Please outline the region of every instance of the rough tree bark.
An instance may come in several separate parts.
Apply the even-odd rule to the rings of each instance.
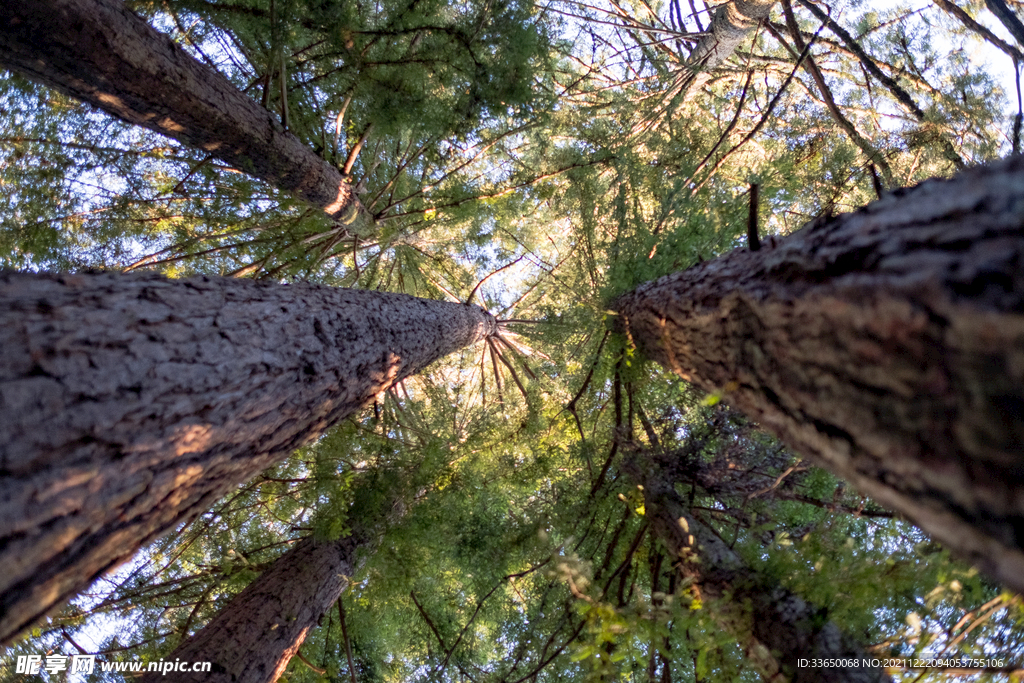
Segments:
[[[715,12],[707,34],[695,46],[688,59],[688,65],[710,71],[719,66],[734,53],[737,47],[752,34],[760,22],[768,18],[771,9],[778,0],[731,0],[720,5]]]
[[[0,522],[0,640],[6,640],[154,538],[195,517],[226,492],[292,452],[402,378],[414,374],[438,358],[496,332],[495,319],[478,306],[425,300],[405,295],[328,288],[305,284],[279,285],[239,279],[204,277],[173,281],[156,275],[0,273]]]
[[[696,45],[687,59],[685,75],[683,83],[688,95],[692,95],[709,77],[710,72],[722,65],[735,51],[743,41],[751,36],[761,21],[766,20],[777,0],[729,0],[717,8],[707,32]]]
[[[292,657],[297,654],[307,635],[337,601],[365,559],[373,553],[386,527],[402,519],[409,507],[396,486],[385,484],[390,490],[376,501],[352,506],[348,520],[350,534],[335,541],[319,541],[308,537],[299,541],[235,596],[201,629],[183,641],[164,661],[179,660],[190,663],[211,662],[210,672],[175,671],[176,683],[273,683],[281,677]],[[138,683],[156,683],[166,680],[162,672],[143,675]],[[379,482],[362,480],[359,486],[381,493]]]
[[[691,580],[719,626],[738,640],[747,657],[768,681],[791,681],[795,683],[875,683],[892,680],[880,667],[798,667],[798,659],[836,659],[852,661],[871,658],[858,643],[842,632],[834,622],[825,620],[822,610],[780,586],[767,581],[749,566],[711,529],[693,517],[674,489],[673,484],[662,475],[651,459],[641,452],[635,452],[625,463],[624,469],[635,482],[643,486],[645,513],[653,532],[665,545],[681,576]]]
[[[171,40],[128,9],[121,0],[5,0],[0,10],[0,64],[79,100],[85,101],[127,122],[149,128],[193,148],[200,149],[325,211],[332,218],[365,233],[369,220],[351,186],[346,183],[341,173],[282,127],[273,114],[245,95],[221,74],[192,58]]]
[[[190,663],[211,662],[211,672],[174,672],[173,680],[179,683],[273,683],[283,674],[290,660],[298,651],[308,633],[339,598],[354,572],[353,559],[359,542],[350,537],[334,542],[318,542],[310,538],[301,540],[237,595],[204,627],[174,650],[164,661],[179,660]],[[168,680],[162,673],[147,673],[138,683],[155,683]]]
[[[626,333],[649,357],[727,401],[786,442],[887,507],[896,510],[951,549],[1016,591],[1024,588],[1024,157],[1015,158],[889,194],[856,212],[814,223],[758,253],[742,249],[639,287],[615,302]]]

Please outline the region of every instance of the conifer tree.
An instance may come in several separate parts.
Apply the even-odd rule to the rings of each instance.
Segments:
[[[723,64],[735,51],[757,29],[761,22],[767,19],[777,0],[738,0],[718,6],[713,16],[707,33],[694,47],[687,59],[687,64],[691,69],[711,72]],[[686,88],[699,88],[701,84],[695,75],[689,75]],[[702,80],[706,81],[710,76],[705,76]]]
[[[331,218],[347,223],[366,222],[365,211],[342,174],[285,130],[270,113],[240,91],[218,72],[200,63],[128,9],[121,0],[6,3],[0,39],[0,64],[132,123],[144,126],[211,154],[320,208]]]
[[[182,681],[230,681],[234,683],[268,683],[279,679],[309,633],[335,605],[377,543],[386,526],[400,520],[407,503],[392,496],[396,491],[377,491],[359,508],[345,512],[347,530],[340,538],[320,538],[313,534],[295,542],[289,550],[277,558],[240,592],[236,595],[201,629],[184,640],[166,657],[189,662],[211,662],[210,672],[176,672],[176,679]],[[152,673],[140,679],[145,683],[159,680],[163,674]],[[388,488],[371,477],[363,477],[371,481],[361,485]]]
[[[803,681],[839,682],[884,681],[891,680],[881,667],[859,664],[871,660],[864,646],[827,618],[827,613],[751,569],[712,528],[696,520],[675,488],[676,482],[659,467],[653,453],[637,450],[626,456],[622,468],[642,491],[645,511],[654,536],[664,545],[681,578],[692,583],[692,589],[701,600],[709,603],[716,623],[736,638],[754,667],[769,680],[779,675]],[[800,659],[832,660],[850,664],[827,667],[800,667]],[[699,440],[695,439],[688,449],[693,456]],[[668,460],[687,456],[676,454]]]
[[[1022,339],[1020,262],[1023,257],[1024,164],[1017,158],[972,170],[950,180],[930,180],[909,191],[889,195],[855,213],[813,223],[765,250],[739,248],[719,258],[644,285],[616,300],[624,334],[653,359],[722,398],[877,501],[904,514],[939,541],[1013,589],[1024,589],[1024,551],[1017,530],[1022,513],[1019,492],[1024,485],[1020,476],[1024,377],[1015,360]]]
[[[216,159],[226,162],[228,170],[250,174],[326,213],[334,222],[333,233],[318,236],[317,248],[381,236],[376,220],[408,215],[424,191],[423,184],[442,185],[452,171],[428,167],[447,155],[434,144],[453,149],[486,127],[481,121],[497,115],[520,127],[535,102],[550,99],[530,91],[531,69],[546,56],[546,32],[519,2],[468,7],[466,11],[437,21],[435,3],[379,8],[372,18],[354,14],[341,3],[282,2],[268,9],[185,1],[166,8],[195,57],[118,0],[58,1],[51,3],[22,2],[5,7],[0,64],[123,120],[164,134],[199,152],[199,160],[174,189],[174,194],[187,194],[187,181]],[[232,42],[249,63],[243,66],[236,60],[221,67],[205,53],[201,42],[181,28],[181,13],[212,17],[207,30],[214,39]],[[416,189],[399,182],[402,172],[421,172]],[[236,81],[253,78],[245,90],[261,86],[262,102],[253,99]],[[76,30],[51,31],[53,20]],[[364,207],[356,193],[367,193],[371,207]],[[420,156],[434,162],[422,170]],[[421,216],[430,206],[411,213]]]
[[[749,182],[759,183],[765,245],[814,216],[855,209],[876,195],[872,164],[889,189],[948,172],[953,161],[944,140],[969,164],[995,157],[1006,129],[995,84],[969,60],[957,27],[935,8],[851,8],[830,14],[846,38],[800,4],[769,16],[683,99],[677,86],[706,29],[682,1],[532,4],[463,3],[457,13],[441,0],[381,1],[368,13],[359,2],[138,0],[129,3],[197,59],[214,65],[319,155],[350,171],[370,212],[383,211],[380,239],[358,239],[200,154],[105,121],[53,95],[15,79],[2,107],[12,112],[0,182],[21,189],[5,206],[5,262],[32,269],[50,261],[161,268],[173,273],[237,273],[275,280],[292,277],[487,303],[529,340],[496,341],[460,366],[445,366],[380,398],[371,416],[346,427],[335,469],[320,468],[329,435],[229,494],[180,533],[153,543],[131,570],[111,577],[16,647],[18,653],[79,650],[93,623],[117,623],[94,650],[107,659],[159,659],[196,631],[229,619],[231,600],[271,568],[280,551],[304,537],[340,538],[348,511],[345,477],[410,471],[416,461],[443,463],[416,481],[417,505],[384,536],[337,609],[311,628],[284,673],[294,683],[327,679],[452,681],[605,680],[758,680],[770,662],[754,644],[786,630],[758,632],[744,607],[703,587],[657,534],[658,495],[734,552],[744,577],[828,614],[833,625],[883,655],[1008,653],[1021,649],[1019,600],[954,562],[917,530],[747,427],[742,432],[700,403],[714,402],[657,367],[638,363],[634,350],[604,330],[612,296],[738,246],[746,229]],[[560,60],[535,71],[507,46],[528,46],[552,11],[563,18]],[[649,504],[630,476],[630,456],[658,452],[659,474]],[[124,184],[101,201],[88,190],[93,167]],[[521,88],[545,94],[538,106],[522,102]],[[899,672],[935,681],[941,672]],[[69,193],[63,177],[82,178]]]
[[[64,276],[8,272],[0,276],[3,347],[0,383],[4,404],[0,433],[3,472],[2,637],[7,640],[145,544],[201,513],[217,499],[371,401],[391,385],[444,356],[495,333],[495,319],[478,306],[432,301],[395,294],[207,277],[176,281],[153,275],[80,274]]]
[[[175,681],[230,681],[234,683],[266,683],[278,680],[293,656],[297,653],[309,631],[337,601],[353,573],[354,540],[349,537],[340,541],[319,541],[308,537],[298,542],[223,608],[211,622],[176,648],[167,658],[190,662],[211,662],[210,672],[175,672]],[[145,674],[140,680],[146,683],[161,680],[163,673]]]

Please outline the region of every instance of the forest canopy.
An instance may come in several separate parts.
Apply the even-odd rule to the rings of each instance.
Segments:
[[[813,454],[787,446],[731,404],[727,382],[711,392],[623,332],[622,298],[646,283],[760,244],[767,253],[805,225],[827,226],[876,200],[897,201],[922,183],[1019,153],[1024,8],[1015,0],[878,3],[855,0],[766,2],[429,0],[126,0],[124,6],[261,108],[279,136],[291,135],[350,190],[365,213],[348,223],[217,154],[126,122],[12,67],[0,77],[0,267],[11,272],[250,278],[266,285],[341,287],[483,306],[489,330],[445,347],[443,358],[386,388],[368,390],[366,405],[183,521],[14,640],[0,665],[0,680],[25,680],[18,657],[96,655],[95,671],[41,670],[44,680],[120,681],[135,677],[99,664],[184,659],[228,664],[266,657],[270,668],[242,681],[540,681],[1023,680],[1024,599],[895,512],[823,468]],[[1007,294],[999,329],[1021,330],[1021,261],[972,278]],[[291,594],[309,607],[308,626],[285,643]],[[796,662],[828,655],[877,663],[843,669]],[[990,381],[1010,398],[1021,396],[1020,367]],[[306,551],[312,547],[328,569],[300,574]],[[1008,403],[1005,433],[1021,435],[1023,417]],[[231,618],[266,629],[242,638]],[[313,335],[295,326],[274,339]]]

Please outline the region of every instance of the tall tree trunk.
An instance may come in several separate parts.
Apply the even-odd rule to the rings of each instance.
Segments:
[[[773,246],[754,252],[742,249],[639,287],[615,302],[626,333],[649,357],[730,403],[787,443],[886,506],[901,513],[939,541],[1013,589],[1024,590],[1024,306],[1024,157],[1015,158],[890,194],[856,212],[811,224]]]
[[[478,341],[497,330],[494,318],[477,306],[425,300],[405,295],[329,288],[305,284],[282,285],[208,276],[174,281],[155,275],[0,273],[0,522],[0,640],[8,639],[104,572],[130,557],[140,546],[195,517],[232,488],[281,459],[369,401],[387,387],[445,355]]]
[[[843,633],[835,623],[824,620],[823,611],[782,587],[766,580],[750,567],[711,529],[694,518],[673,488],[650,459],[641,452],[625,461],[625,470],[634,481],[643,486],[645,513],[653,532],[665,545],[681,576],[691,579],[720,627],[738,640],[748,658],[768,681],[792,681],[800,683],[874,683],[891,680],[880,667],[799,667],[798,659],[831,659],[858,661],[871,658],[857,642]]]
[[[318,620],[335,604],[354,573],[353,561],[358,543],[350,537],[332,542],[318,542],[310,538],[301,540],[237,595],[203,628],[182,643],[164,661],[180,660],[186,663],[211,662],[210,672],[175,671],[172,679],[178,683],[270,683],[278,680]],[[139,683],[154,683],[167,680],[163,673],[151,672],[139,678]]]
[[[710,71],[718,67],[733,54],[738,46],[753,33],[761,21],[768,18],[771,8],[775,5],[777,0],[730,0],[718,6],[716,10],[707,34],[695,46],[688,59],[688,65]]]
[[[381,496],[381,484],[371,477],[359,481],[359,489],[375,492],[361,504],[353,505],[348,520],[350,535],[334,541],[319,541],[308,537],[298,542],[223,607],[208,624],[180,644],[164,661],[179,660],[191,664],[211,662],[210,672],[181,671],[173,673],[176,683],[275,683],[284,672],[291,658],[297,654],[307,635],[337,601],[363,562],[374,550],[387,525],[400,520],[408,509],[399,484],[383,484],[389,491]],[[164,674],[153,672],[142,677],[138,683],[157,683],[164,680]]]
[[[239,90],[221,74],[192,58],[172,41],[125,7],[122,0],[5,0],[0,11],[0,64],[79,100],[85,101],[129,123],[140,125],[211,154],[240,169],[319,208],[338,221],[365,232],[368,216],[342,174],[282,127],[272,114]]]
[[[729,0],[717,8],[707,32],[696,45],[686,61],[687,71],[682,83],[690,96],[708,79],[710,72],[722,65],[735,51],[743,41],[751,36],[761,21],[767,19],[777,0]]]

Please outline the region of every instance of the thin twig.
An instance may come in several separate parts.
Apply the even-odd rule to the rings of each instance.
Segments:
[[[326,669],[322,669],[317,667],[308,660],[301,652],[301,650],[296,650],[295,654],[298,659],[310,669],[316,673],[320,675],[324,675],[326,673]]]
[[[509,370],[512,377],[515,383],[521,392],[525,400],[528,400],[528,396],[525,388],[519,378],[512,365],[497,348],[492,338],[488,338],[487,342],[491,349],[492,357],[496,356]]]
[[[514,265],[524,259],[527,256],[524,254],[511,262],[501,267],[487,275],[476,284],[464,303],[469,304],[472,300],[474,295],[481,285],[488,279],[494,275]]]
[[[345,643],[347,660],[350,674],[351,683],[357,683],[350,640],[347,633],[346,616],[343,604],[343,600],[339,596],[338,603],[339,618],[343,637]]]
[[[349,153],[342,170],[343,175],[349,175],[361,150],[363,147],[373,127],[373,123],[369,123],[366,127],[361,136]]]

